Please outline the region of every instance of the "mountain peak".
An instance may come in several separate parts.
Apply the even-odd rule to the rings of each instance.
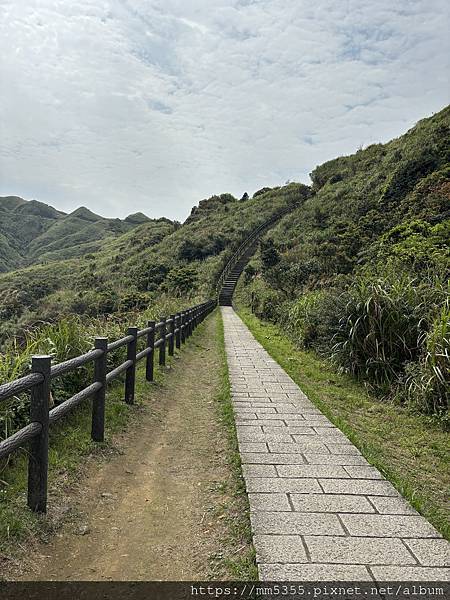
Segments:
[[[141,212],[137,212],[127,216],[124,220],[126,222],[133,224],[141,224],[150,221],[151,219]]]
[[[92,221],[97,221],[103,218],[99,216],[94,213],[87,208],[83,206],[82,206],[72,212],[69,216],[76,217],[83,220]]]

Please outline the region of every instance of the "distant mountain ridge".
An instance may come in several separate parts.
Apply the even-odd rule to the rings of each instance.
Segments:
[[[152,219],[141,213],[131,214],[123,220],[104,218],[81,206],[71,213],[67,214],[37,200],[28,201],[18,196],[0,196],[0,272],[5,272],[33,264],[49,260],[75,258],[98,250],[107,239],[115,238]]]

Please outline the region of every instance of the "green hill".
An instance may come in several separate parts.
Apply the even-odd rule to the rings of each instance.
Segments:
[[[84,208],[53,223],[29,245],[29,255],[41,263],[0,275],[0,315],[4,321],[3,334],[28,326],[38,320],[52,320],[71,313],[93,315],[108,314],[134,307],[145,306],[162,294],[181,296],[205,296],[211,293],[216,278],[232,249],[255,227],[267,219],[278,209],[289,203],[300,203],[309,195],[309,187],[299,184],[292,184],[280,190],[275,190],[245,201],[240,201],[228,194],[212,197],[201,202],[184,224],[174,223],[167,219],[149,220],[118,236],[103,240],[100,249],[93,243],[80,243],[87,231],[92,236],[99,225]],[[128,221],[134,224],[145,219],[142,214],[129,216]],[[108,226],[121,228],[122,223],[111,220]],[[67,247],[61,247],[62,236]],[[72,258],[58,260],[68,256]]]
[[[36,200],[28,201],[15,196],[0,197],[0,272],[5,272],[38,262],[67,258],[79,257],[100,248],[106,239],[114,238],[149,220],[142,212],[137,215],[131,215],[124,220],[102,218],[82,206],[70,214],[66,214]]]
[[[247,284],[242,289],[242,301],[249,305],[253,292],[253,308],[259,316],[281,324],[300,346],[313,349],[332,360],[339,369],[364,379],[386,397],[411,400],[422,409],[438,413],[448,406],[449,375],[448,368],[450,330],[448,293],[450,221],[450,107],[422,121],[404,135],[386,144],[375,144],[350,156],[341,157],[319,166],[311,173],[312,194],[303,204],[268,233],[245,278]]]

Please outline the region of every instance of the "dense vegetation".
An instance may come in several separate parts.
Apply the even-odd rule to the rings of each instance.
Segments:
[[[243,299],[262,318],[280,324],[301,347],[310,348],[331,359],[338,368],[367,382],[381,397],[406,403],[418,410],[448,418],[450,309],[448,292],[450,219],[449,108],[420,122],[403,136],[388,143],[373,145],[352,155],[335,159],[316,168],[312,174],[312,194],[304,203],[269,232],[261,243],[258,255],[245,270]]]
[[[193,299],[209,295],[222,265],[234,246],[257,225],[271,216],[273,212],[290,202],[300,202],[309,189],[305,186],[294,184],[242,202],[227,193],[201,201],[183,225],[164,219],[149,221],[112,240],[104,240],[100,250],[76,259],[55,260],[0,275],[0,340],[42,321],[54,321],[73,314],[93,317],[143,308],[165,295]]]

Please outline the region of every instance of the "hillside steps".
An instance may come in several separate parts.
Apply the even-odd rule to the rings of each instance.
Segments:
[[[223,283],[219,295],[219,306],[232,306],[232,298],[239,278],[248,262],[255,252],[261,236],[254,238],[245,250],[238,261],[233,266]],[[261,233],[262,236],[267,230],[265,228]]]
[[[219,296],[219,305],[224,306],[232,306],[232,300],[235,289],[240,276],[249,260],[256,250],[258,240],[247,249],[242,257],[234,266],[225,280],[221,289]]]

